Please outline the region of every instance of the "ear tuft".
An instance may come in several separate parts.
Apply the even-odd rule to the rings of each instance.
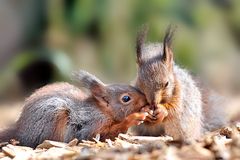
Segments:
[[[164,38],[163,43],[163,51],[162,60],[166,62],[167,61],[171,61],[173,56],[171,51],[171,47],[173,39],[174,34],[177,28],[177,26],[172,24],[170,24],[167,28]]]
[[[171,47],[171,46],[173,39],[174,33],[176,32],[177,26],[172,24],[170,24],[167,28],[164,38],[164,39],[163,43],[165,47]]]
[[[145,40],[147,35],[148,30],[148,26],[146,24],[142,26],[139,30],[137,34],[136,45],[137,62],[139,64],[141,64],[142,60],[142,49],[144,45]]]
[[[103,87],[105,86],[103,82],[93,75],[87,72],[88,71],[81,70],[79,71],[73,72],[71,78],[74,81],[78,82],[79,85],[84,88],[91,90],[95,87],[93,86],[103,86]]]

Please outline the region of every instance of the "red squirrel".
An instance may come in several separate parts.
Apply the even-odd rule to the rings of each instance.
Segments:
[[[8,141],[13,138],[20,141],[20,144],[28,146],[35,147],[45,139],[67,142],[77,137],[80,140],[93,138],[98,134],[100,134],[101,140],[108,138],[112,139],[120,133],[126,133],[129,127],[142,123],[146,116],[146,113],[141,113],[139,112],[142,107],[146,105],[146,98],[139,90],[131,86],[122,84],[113,84],[107,85],[100,81],[99,79],[85,71],[81,71],[74,74],[75,80],[84,88],[91,92],[88,94],[79,89],[79,88],[68,83],[57,83],[45,86],[39,89],[26,99],[20,118],[17,121],[15,125],[0,133],[0,142],[4,141]]]
[[[174,56],[171,47],[172,40],[175,29],[175,26],[170,25],[167,30],[162,43],[145,43],[145,40],[147,32],[147,28],[145,27],[138,33],[136,45],[136,52],[138,69],[135,86],[141,90],[145,95],[151,107],[146,107],[142,110],[149,113],[144,123],[132,129],[139,135],[147,135],[158,136],[165,133],[175,139],[192,140],[197,139],[206,131],[210,131],[219,127],[226,123],[225,114],[222,108],[223,104],[219,97],[212,91],[202,84],[199,79],[189,74],[188,71],[180,67],[174,63]]]

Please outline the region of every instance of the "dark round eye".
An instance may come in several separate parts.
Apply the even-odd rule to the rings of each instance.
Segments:
[[[125,102],[125,103],[130,101],[132,99],[128,96],[126,95],[122,97],[122,101]]]
[[[166,82],[165,85],[165,89],[169,84],[169,82]]]

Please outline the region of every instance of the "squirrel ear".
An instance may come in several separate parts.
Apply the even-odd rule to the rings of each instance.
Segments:
[[[95,85],[97,86],[94,86],[91,90],[92,95],[97,101],[100,106],[105,107],[109,107],[109,105],[110,101],[105,87],[103,86]]]
[[[85,71],[81,70],[77,72],[75,72],[72,74],[72,78],[73,80],[78,82],[79,83],[81,87],[86,88],[99,103],[103,106],[107,106],[109,103],[107,96],[107,93],[105,85],[103,82],[93,75]]]
[[[137,34],[136,45],[137,62],[139,65],[142,63],[142,49],[144,45],[145,40],[147,35],[148,30],[148,26],[147,25],[143,25],[140,29]]]
[[[174,34],[176,30],[176,26],[174,24],[174,27],[171,23],[167,28],[164,38],[163,43],[163,50],[162,61],[170,63],[173,59],[173,54],[171,48],[173,37]]]

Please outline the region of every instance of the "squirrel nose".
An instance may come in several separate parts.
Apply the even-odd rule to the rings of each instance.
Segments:
[[[152,110],[156,110],[157,106],[158,105],[154,104],[150,106],[152,107],[151,108]]]
[[[156,105],[160,103],[162,99],[162,97],[161,92],[155,92],[154,95],[154,99],[153,104]]]
[[[155,103],[154,100],[152,104],[151,102],[150,109],[152,110],[156,110],[157,108],[158,103]]]

